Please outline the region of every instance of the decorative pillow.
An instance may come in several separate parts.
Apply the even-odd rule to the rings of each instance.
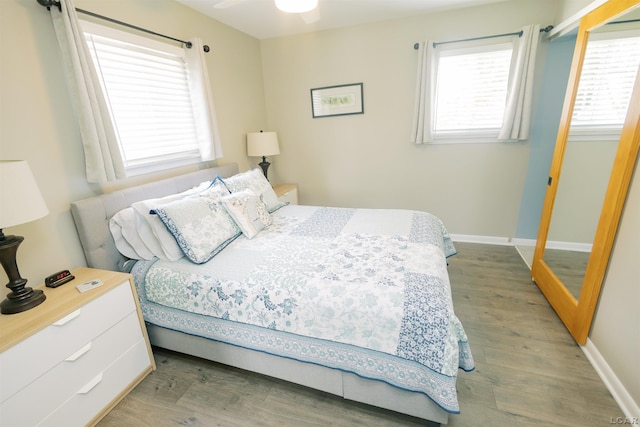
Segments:
[[[231,192],[234,193],[247,189],[252,190],[262,201],[266,206],[269,213],[273,212],[286,204],[279,201],[277,196],[268,180],[265,178],[261,169],[255,167],[255,169],[245,172],[237,174],[223,180]]]
[[[184,192],[159,198],[144,200],[132,204],[132,207],[138,216],[136,226],[137,234],[146,246],[157,258],[165,260],[176,261],[184,256],[183,252],[174,238],[159,218],[155,215],[150,213],[153,210],[189,196],[200,193],[206,190],[215,184],[216,180],[212,181],[206,181]]]
[[[186,257],[196,264],[206,263],[242,233],[233,220],[219,202],[222,197],[228,195],[227,189],[222,186],[212,186],[211,188],[197,195],[187,197],[153,209],[157,216],[169,231]]]
[[[263,229],[272,223],[272,219],[264,203],[257,197],[253,191],[248,189],[233,193],[221,199],[221,203],[247,238],[251,239]]]

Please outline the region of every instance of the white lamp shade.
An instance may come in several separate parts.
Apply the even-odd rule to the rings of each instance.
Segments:
[[[247,134],[247,155],[252,157],[271,156],[280,154],[277,136],[276,132],[254,132]]]
[[[10,161],[0,160],[0,229],[26,223],[46,216],[49,212],[40,192],[27,161]]]
[[[304,13],[312,10],[317,7],[318,0],[275,0],[276,7],[280,10],[287,13]]]

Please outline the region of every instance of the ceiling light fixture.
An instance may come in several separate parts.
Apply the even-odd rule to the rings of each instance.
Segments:
[[[275,0],[276,7],[280,10],[287,13],[304,13],[312,10],[316,8],[319,0]]]

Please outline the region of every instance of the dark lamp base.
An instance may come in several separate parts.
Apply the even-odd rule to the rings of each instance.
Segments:
[[[270,163],[266,161],[266,157],[264,155],[262,158],[262,162],[259,163],[259,166],[262,168],[264,176],[268,181],[267,173]]]
[[[12,293],[10,293],[4,301],[0,304],[1,312],[3,314],[13,314],[22,312],[30,309],[42,303],[47,298],[42,290],[34,290],[29,287],[25,287],[23,295],[18,298],[12,298]]]
[[[42,290],[34,290],[30,287],[26,287],[27,280],[22,278],[19,273],[16,261],[16,254],[18,247],[24,239],[22,236],[5,236],[0,229],[0,261],[9,279],[9,283],[6,285],[11,291],[5,300],[0,303],[0,312],[3,314],[14,314],[28,310],[42,303],[46,298]]]

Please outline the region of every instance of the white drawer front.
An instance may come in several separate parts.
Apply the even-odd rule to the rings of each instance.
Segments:
[[[136,309],[129,283],[126,281],[114,289],[57,322],[0,354],[0,402],[4,402],[8,398],[35,380],[60,362],[98,336],[131,313]]]
[[[75,394],[53,413],[37,426],[50,426],[54,427],[67,426],[84,426],[101,411],[117,396],[132,383],[134,379],[150,366],[150,362],[145,341],[141,339],[134,347],[103,372],[98,374],[77,390]]]
[[[143,339],[136,311],[94,340],[68,355],[65,360],[0,405],[1,424],[9,426],[34,425],[54,411],[99,374],[107,369],[110,365]],[[151,362],[147,356],[148,365]]]

